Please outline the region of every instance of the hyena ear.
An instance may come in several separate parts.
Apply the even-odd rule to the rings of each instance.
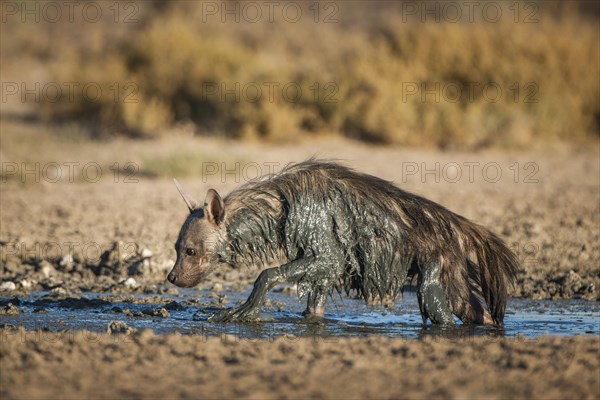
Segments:
[[[196,200],[186,191],[185,191],[176,179],[173,179],[174,182],[178,190],[185,202],[189,209],[190,213],[200,208],[201,208],[201,204]]]
[[[207,193],[205,201],[204,206],[205,213],[209,221],[216,225],[220,224],[223,219],[225,212],[224,203],[220,195],[213,189],[209,189]]]

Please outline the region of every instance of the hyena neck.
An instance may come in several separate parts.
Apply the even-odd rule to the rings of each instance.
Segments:
[[[235,193],[226,199],[226,205],[227,215],[224,221],[226,232],[218,247],[219,256],[230,265],[238,266],[261,267],[286,259],[283,248],[282,206],[275,196],[259,197],[246,191],[240,193]]]

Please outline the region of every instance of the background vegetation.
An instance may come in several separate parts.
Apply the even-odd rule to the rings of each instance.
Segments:
[[[97,23],[62,17],[59,22],[3,15],[2,46],[3,118],[17,116],[58,123],[76,121],[85,127],[80,133],[100,137],[119,135],[139,137],[164,136],[181,127],[198,134],[271,141],[293,140],[323,134],[336,134],[371,142],[473,149],[492,146],[526,146],[539,141],[584,141],[598,139],[600,113],[598,16],[588,14],[596,6],[583,2],[584,12],[572,3],[498,2],[504,15],[493,23],[477,10],[471,21],[466,14],[457,22],[447,14],[407,15],[406,2],[320,2],[318,17],[308,8],[316,3],[301,2],[305,17],[293,23],[275,13],[272,21],[265,15],[255,23],[235,16],[207,15],[206,2],[176,1],[124,3],[118,18],[103,7],[104,15]],[[82,90],[89,83],[103,91],[101,96]],[[22,88],[37,88],[41,95],[26,94]],[[243,3],[230,2],[226,6],[243,7]],[[60,99],[51,90],[62,88]],[[68,96],[69,82],[77,84]],[[130,11],[136,11],[129,22],[127,18]],[[522,12],[515,16],[514,6]],[[213,2],[219,8],[226,3]]]

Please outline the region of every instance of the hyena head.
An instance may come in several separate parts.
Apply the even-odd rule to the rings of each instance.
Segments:
[[[180,287],[191,287],[196,285],[206,276],[221,264],[216,253],[216,248],[219,239],[222,235],[225,210],[223,201],[217,192],[211,188],[207,193],[205,202],[203,206],[181,187],[175,179],[176,185],[188,207],[190,212],[181,229],[175,247],[177,254],[177,258],[174,266],[167,277],[168,281]]]

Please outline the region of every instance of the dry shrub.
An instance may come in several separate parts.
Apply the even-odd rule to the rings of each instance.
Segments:
[[[115,33],[110,23],[37,32],[58,37],[71,28],[83,37],[72,46],[54,44],[44,52],[51,81],[96,82],[107,95],[93,101],[77,91],[75,100],[42,103],[38,113],[49,120],[81,119],[90,121],[103,132],[144,136],[162,135],[173,123],[194,123],[199,133],[249,139],[286,140],[327,131],[374,142],[447,147],[525,146],[537,140],[584,140],[598,137],[600,112],[600,95],[597,23],[559,6],[556,12],[544,12],[537,24],[514,23],[508,17],[497,23],[427,23],[402,21],[397,4],[383,2],[373,9],[368,3],[339,4],[342,10],[339,24],[289,23],[242,23],[201,22],[201,10],[196,2],[175,2],[168,4],[142,3],[141,22]],[[41,57],[41,44],[25,38],[20,27],[14,37],[30,43],[20,49],[31,49],[31,57]],[[286,97],[281,88],[291,82],[303,92],[297,100]],[[267,92],[271,83],[279,84],[272,98]],[[501,98],[494,100],[494,86],[502,90]],[[256,86],[262,90],[260,96],[251,97]],[[110,41],[98,39],[109,33]],[[423,95],[423,89],[437,93]]]

